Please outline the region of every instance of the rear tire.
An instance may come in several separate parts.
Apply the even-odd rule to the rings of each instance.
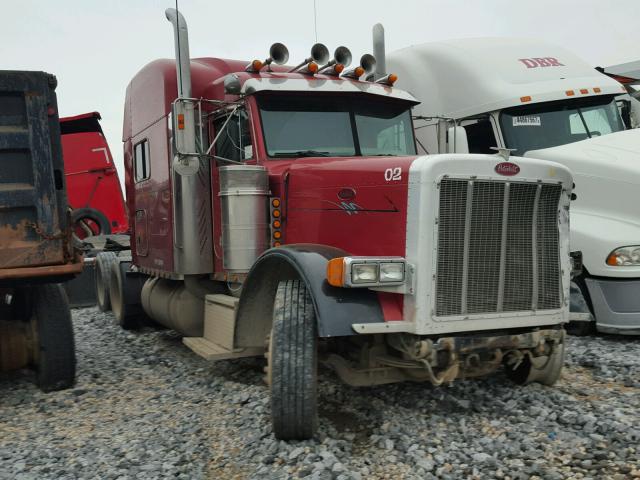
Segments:
[[[75,347],[72,320],[66,295],[62,287],[57,284],[46,284],[33,287],[32,292],[33,307],[31,320],[34,325],[37,336],[37,358],[36,362],[37,380],[38,385],[43,391],[48,392],[71,387],[75,381],[76,360],[75,355]]]
[[[115,263],[111,269],[109,289],[110,300],[112,311],[119,326],[126,330],[131,330],[139,327],[139,319],[143,312],[140,302],[140,297],[141,283],[136,279],[129,279],[127,275],[131,262],[128,261]]]
[[[315,315],[313,303],[304,283],[299,280],[280,281],[275,298],[272,330],[270,340],[268,376],[271,382],[271,400],[273,432],[276,438],[284,440],[302,440],[312,438],[317,428],[317,339]]]
[[[111,311],[111,305],[109,292],[111,272],[112,268],[117,264],[118,260],[116,253],[112,252],[100,252],[96,257],[95,283],[97,304],[99,309],[103,312]]]

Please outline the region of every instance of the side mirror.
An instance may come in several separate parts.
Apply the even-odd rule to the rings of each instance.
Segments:
[[[453,127],[449,127],[447,131],[447,153],[469,153],[468,141],[466,131],[464,127],[458,126]]]

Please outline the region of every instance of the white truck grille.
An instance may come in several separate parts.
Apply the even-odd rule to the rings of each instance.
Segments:
[[[558,208],[562,187],[558,184],[452,179],[446,178],[440,182],[439,204],[436,294],[436,316],[453,316],[489,313],[558,309],[561,303],[561,283],[559,249]]]

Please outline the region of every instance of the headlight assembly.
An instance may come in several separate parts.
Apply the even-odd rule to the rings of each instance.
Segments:
[[[616,249],[610,253],[606,260],[606,265],[619,267],[628,266],[640,266],[640,245],[631,246],[621,247]]]

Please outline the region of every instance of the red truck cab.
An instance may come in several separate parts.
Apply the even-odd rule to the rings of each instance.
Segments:
[[[99,122],[101,117],[99,112],[90,112],[74,116],[61,118],[60,123],[66,180],[68,188],[68,201],[73,210],[73,217],[76,235],[81,238],[97,234],[122,233],[128,232],[129,228],[124,199],[118,174],[107,142]]]

